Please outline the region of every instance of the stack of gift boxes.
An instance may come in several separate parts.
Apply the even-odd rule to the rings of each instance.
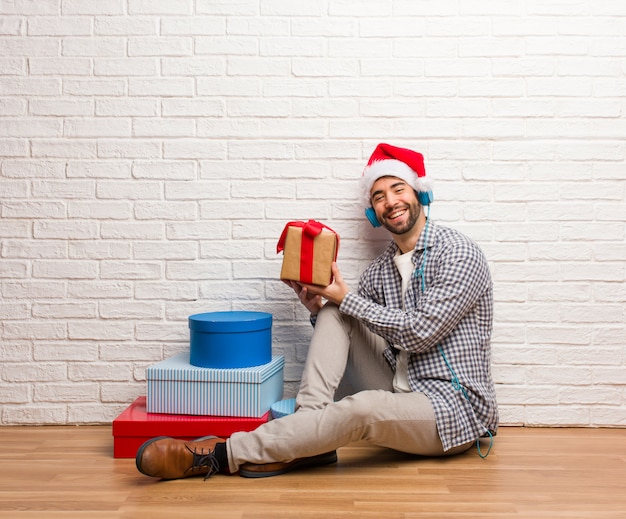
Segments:
[[[191,439],[208,435],[228,437],[234,432],[252,430],[270,419],[270,414],[277,418],[294,411],[295,399],[282,400],[284,357],[272,356],[271,337],[272,315],[259,312],[235,312],[198,313],[189,317],[190,349],[147,368],[147,397],[140,397],[113,422],[114,457],[134,457],[139,447],[148,439],[158,436],[169,436],[181,439]],[[319,221],[287,222],[277,245],[277,252],[284,252],[280,279],[325,286],[332,282],[331,262],[336,261],[340,237],[331,229]]]
[[[270,419],[270,407],[281,399],[283,392],[284,356],[272,356],[272,315],[267,313],[234,311],[196,314],[189,317],[190,347],[188,351],[180,353],[147,368],[147,395],[138,398],[119,416],[113,421],[114,457],[119,458],[135,457],[137,450],[146,440],[158,436],[168,436],[181,439],[191,439],[208,435],[227,437],[238,431],[250,431]]]

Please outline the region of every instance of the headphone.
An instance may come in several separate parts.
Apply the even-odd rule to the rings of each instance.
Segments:
[[[423,206],[430,206],[434,199],[433,192],[431,191],[416,191],[419,203]],[[380,227],[381,225],[372,206],[365,209],[365,215],[367,219],[373,227]]]

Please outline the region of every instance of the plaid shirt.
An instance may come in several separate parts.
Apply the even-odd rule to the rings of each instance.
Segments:
[[[419,239],[412,257],[416,272],[406,292],[403,306],[400,275],[393,260],[398,248],[394,242],[368,266],[360,278],[358,295],[351,292],[346,295],[340,306],[340,311],[361,320],[369,329],[387,340],[389,348],[383,353],[395,371],[398,346],[409,352],[408,379],[411,390],[421,392],[428,396],[434,408],[439,435],[445,450],[477,439],[489,431],[495,434],[498,424],[498,412],[491,372],[490,338],[493,318],[493,293],[491,277],[485,257],[477,245],[458,231],[435,224],[429,221],[427,259],[424,267],[425,292],[417,272],[421,266],[424,255],[424,231]]]

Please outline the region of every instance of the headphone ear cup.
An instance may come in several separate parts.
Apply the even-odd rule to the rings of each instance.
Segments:
[[[434,199],[433,192],[431,191],[421,191],[417,193],[419,203],[423,206],[428,206],[432,203]]]
[[[369,207],[370,208],[365,209],[365,215],[373,227],[379,227],[382,225],[381,224],[378,220],[375,212],[373,208]]]

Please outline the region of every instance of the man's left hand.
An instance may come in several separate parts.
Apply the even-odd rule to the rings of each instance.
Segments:
[[[333,262],[331,269],[333,276],[333,282],[325,287],[317,285],[302,284],[302,286],[306,287],[309,293],[318,295],[339,306],[350,289],[343,279],[336,262]]]

